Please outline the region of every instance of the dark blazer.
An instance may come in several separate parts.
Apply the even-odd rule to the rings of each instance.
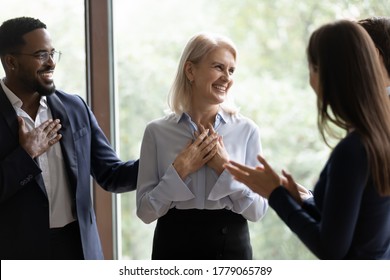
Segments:
[[[92,176],[105,190],[117,193],[134,190],[136,186],[138,167],[138,161],[122,162],[117,156],[98,124],[93,114],[85,102],[78,96],[67,94],[58,90],[46,98],[54,119],[60,119],[62,126],[60,132],[63,136],[60,142],[73,197],[75,207],[74,211],[79,222],[83,249],[85,259],[104,259],[97,229],[96,220],[91,198],[90,180]],[[0,259],[49,259],[49,214],[48,201],[39,165],[25,151],[19,144],[17,115],[0,85]]]

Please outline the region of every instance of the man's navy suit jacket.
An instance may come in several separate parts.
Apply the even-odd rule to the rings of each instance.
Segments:
[[[62,138],[60,142],[67,173],[75,206],[74,213],[79,222],[83,249],[85,259],[103,259],[103,254],[97,228],[95,215],[91,198],[91,190],[90,185],[91,175],[105,190],[118,193],[136,189],[138,166],[138,161],[121,162],[118,158],[98,124],[95,117],[85,102],[78,96],[67,94],[57,90],[55,93],[47,97],[48,105],[52,113],[53,119],[60,119],[62,127],[60,131]],[[0,259],[49,259],[49,210],[48,200],[40,169],[36,161],[31,158],[19,144],[17,115],[0,85]]]

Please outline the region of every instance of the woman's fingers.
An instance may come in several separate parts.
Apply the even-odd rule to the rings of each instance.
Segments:
[[[201,145],[205,139],[208,135],[209,130],[207,129],[203,131],[195,140],[193,144],[197,146]]]
[[[234,176],[243,176],[241,175],[248,176],[249,174],[249,172],[244,170],[243,169],[239,167],[240,165],[236,163],[231,161],[230,162],[224,165],[224,168],[228,169],[229,172]]]
[[[247,173],[248,173],[253,170],[253,169],[247,166],[246,166],[234,161],[229,161],[229,165],[230,164],[235,167],[235,168]]]
[[[272,168],[265,159],[265,158],[260,155],[257,155],[257,158],[260,163],[261,163],[265,170],[272,170]]]

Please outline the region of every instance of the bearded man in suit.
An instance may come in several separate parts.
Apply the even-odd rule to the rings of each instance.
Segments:
[[[36,18],[20,17],[5,21],[0,27],[0,55],[5,74],[0,86],[0,259],[104,259],[97,228],[90,190],[91,175],[105,190],[117,193],[134,190],[136,186],[138,167],[138,161],[130,161],[124,162],[119,159],[99,126],[91,110],[81,98],[56,89],[53,79],[53,72],[61,54],[53,45],[45,24]]]

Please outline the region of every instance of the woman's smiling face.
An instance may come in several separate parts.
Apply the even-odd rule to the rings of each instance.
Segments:
[[[193,69],[192,70],[193,78],[192,89],[193,97],[192,95],[193,104],[214,105],[218,105],[224,102],[228,92],[233,83],[232,74],[234,73],[236,62],[234,54],[228,49],[223,47],[219,47],[209,53],[197,64],[192,64]]]

